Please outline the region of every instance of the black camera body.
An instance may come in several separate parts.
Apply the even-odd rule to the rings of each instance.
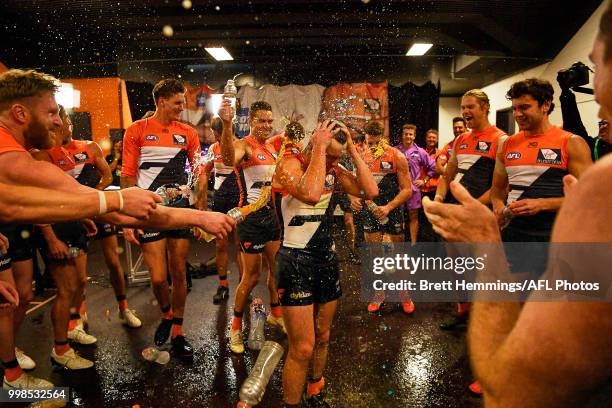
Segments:
[[[559,71],[557,77],[557,81],[562,89],[568,89],[578,87],[589,83],[589,67],[581,62],[575,62],[571,67]]]

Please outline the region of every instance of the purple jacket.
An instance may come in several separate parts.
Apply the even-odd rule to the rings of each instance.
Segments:
[[[422,148],[413,143],[409,149],[405,147],[401,144],[395,147],[404,154],[408,162],[411,177],[413,182],[419,178],[421,174],[421,169],[423,169],[429,177],[433,177],[435,174],[435,162],[429,154]],[[410,202],[415,201],[420,202],[420,189],[413,185],[412,184],[412,191],[413,195],[407,204],[410,208]]]

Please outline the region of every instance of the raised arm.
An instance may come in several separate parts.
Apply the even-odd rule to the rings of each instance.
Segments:
[[[347,151],[356,169],[356,175],[338,167],[338,179],[346,193],[354,196],[370,200],[374,198],[378,195],[378,187],[376,182],[368,167],[357,150],[353,142],[349,131],[349,135],[347,143]]]
[[[223,122],[223,132],[219,144],[224,165],[236,167],[243,159],[247,152],[246,144],[243,140],[234,141],[233,133],[232,120],[234,115],[234,111],[229,100],[224,99],[219,110],[219,115]]]

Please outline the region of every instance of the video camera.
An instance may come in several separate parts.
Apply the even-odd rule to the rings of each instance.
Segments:
[[[587,88],[581,86],[589,83],[589,74],[590,68],[581,62],[577,62],[568,68],[558,71],[557,81],[562,89],[571,89],[578,92],[589,94],[593,94],[593,89]]]

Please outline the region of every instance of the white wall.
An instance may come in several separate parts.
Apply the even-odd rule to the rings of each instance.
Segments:
[[[531,77],[539,77],[549,81],[555,89],[555,108],[551,116],[551,123],[562,125],[561,109],[558,97],[561,91],[556,80],[557,72],[561,69],[567,68],[575,62],[580,61],[592,67],[588,57],[591,50],[598,28],[599,21],[605,9],[606,0],[600,6],[561,51],[552,61],[498,82],[483,88],[490,98],[491,104],[491,113],[489,118],[491,123],[495,123],[495,111],[511,107],[511,103],[504,97],[512,83]],[[597,124],[598,120],[597,114],[599,108],[592,95],[578,94],[576,96],[581,117],[589,135],[597,135],[598,131]],[[588,86],[592,88],[592,82]]]
[[[439,143],[439,147],[442,147],[454,138],[454,135],[452,131],[452,119],[457,116],[460,116],[460,98],[456,97],[440,97],[439,100]]]

